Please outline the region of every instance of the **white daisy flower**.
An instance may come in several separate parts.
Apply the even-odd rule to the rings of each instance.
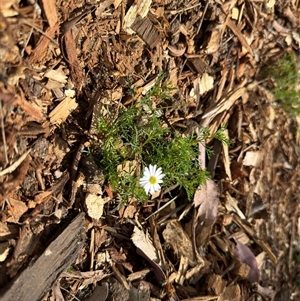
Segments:
[[[143,176],[140,180],[140,184],[148,195],[149,190],[151,195],[160,190],[161,188],[160,184],[164,181],[161,179],[165,176],[162,172],[162,170],[160,166],[158,169],[156,165],[152,166],[150,163],[149,168],[147,166],[144,171]]]

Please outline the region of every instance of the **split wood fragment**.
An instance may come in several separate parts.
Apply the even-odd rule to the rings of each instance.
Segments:
[[[1,291],[1,301],[8,301],[19,300],[26,301],[40,301],[50,289],[63,271],[74,262],[83,245],[85,236],[84,231],[84,213],[80,213],[56,239],[51,243],[37,260],[26,268],[23,272]]]

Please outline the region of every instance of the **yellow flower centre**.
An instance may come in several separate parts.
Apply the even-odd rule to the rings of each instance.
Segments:
[[[155,176],[151,176],[149,180],[150,184],[155,185],[157,182],[157,178]]]

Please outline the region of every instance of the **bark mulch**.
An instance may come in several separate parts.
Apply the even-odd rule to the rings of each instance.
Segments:
[[[52,0],[30,1],[2,0],[0,4],[0,201],[0,292],[1,300],[132,300],[219,300],[272,300],[276,301],[299,300],[300,272],[299,264],[300,236],[299,188],[300,184],[300,154],[299,117],[288,117],[270,91],[270,80],[261,77],[261,69],[266,64],[275,64],[284,54],[293,52],[298,59],[300,42],[299,2],[294,0],[284,1],[204,1],[138,0],[70,1]],[[226,145],[216,141],[206,141],[206,145],[214,150],[206,165],[212,176],[202,190],[197,192],[190,203],[178,187],[171,187],[143,203],[133,200],[125,204],[108,183],[103,181],[103,173],[93,152],[101,142],[96,121],[108,108],[117,112],[120,106],[125,108],[137,101],[154,85],[163,73],[163,82],[173,86],[171,104],[164,112],[167,125],[185,134],[203,125],[213,134],[224,124],[230,144]],[[160,208],[173,198],[169,195],[179,197],[164,208]],[[160,99],[152,98],[153,104],[159,106]]]

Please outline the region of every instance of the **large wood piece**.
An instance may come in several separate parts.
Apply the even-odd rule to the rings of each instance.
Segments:
[[[41,300],[50,289],[63,271],[74,262],[83,245],[85,237],[84,228],[84,213],[80,213],[67,227],[46,249],[40,257],[35,262],[30,265],[18,276],[13,279],[9,285],[4,288],[0,294],[2,301],[14,301],[18,300],[27,301],[36,301]]]

